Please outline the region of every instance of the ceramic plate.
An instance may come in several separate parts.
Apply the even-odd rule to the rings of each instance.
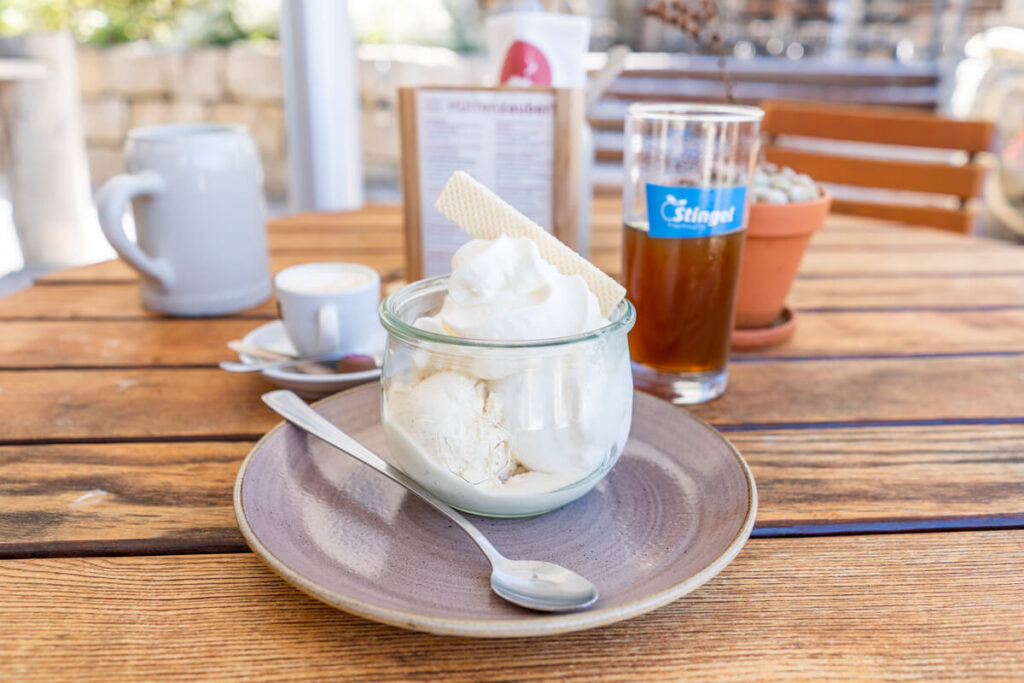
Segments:
[[[303,397],[309,399],[321,398],[369,381],[378,379],[380,375],[380,368],[352,373],[310,374],[287,369],[265,370],[260,374],[278,386],[291,390]],[[257,346],[285,354],[296,354],[295,349],[288,337],[282,321],[276,320],[259,327],[247,334],[242,340],[244,344]],[[244,354],[239,354],[240,360],[244,363],[253,364],[263,360]]]
[[[590,628],[643,614],[695,590],[724,568],[740,550],[751,532],[756,512],[756,488],[748,467],[730,443],[710,426],[663,401],[638,392],[635,399],[632,433],[622,456],[605,480],[583,498],[546,515],[523,519],[472,518],[498,549],[511,558],[555,561],[582,574],[597,584],[602,597],[588,610],[561,614],[536,613],[507,603],[489,590],[489,563],[466,535],[409,492],[291,425],[279,424],[255,446],[241,466],[233,496],[239,527],[253,550],[289,583],[323,602],[370,619],[415,630],[476,637],[539,636]],[[388,457],[379,416],[379,387],[364,385],[317,403],[316,409],[377,453]]]

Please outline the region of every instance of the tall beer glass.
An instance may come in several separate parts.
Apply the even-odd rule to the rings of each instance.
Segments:
[[[637,322],[629,338],[636,387],[680,404],[700,403],[721,396],[727,385],[727,364],[738,275],[746,231],[749,183],[758,152],[762,110],[756,107],[690,104],[634,104],[629,107],[625,123],[624,248],[623,274],[628,296],[637,309]]]

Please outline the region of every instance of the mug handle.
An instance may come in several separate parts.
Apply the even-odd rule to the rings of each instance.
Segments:
[[[122,219],[128,204],[134,197],[142,195],[156,195],[162,193],[166,186],[162,177],[153,171],[144,171],[137,174],[120,174],[107,181],[98,193],[96,201],[99,223],[106,238],[117,253],[132,267],[142,274],[155,280],[166,290],[170,290],[174,283],[174,272],[169,264],[155,259],[143,251],[138,244],[129,240],[123,228]]]
[[[334,306],[325,304],[320,306],[317,311],[317,320],[318,348],[327,352],[336,349],[340,344],[340,337],[339,320],[337,310]]]

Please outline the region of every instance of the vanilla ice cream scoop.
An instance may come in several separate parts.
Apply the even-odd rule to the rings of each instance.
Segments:
[[[526,237],[512,238],[503,235],[491,240],[476,239],[462,246],[453,256],[447,296],[440,311],[436,315],[416,320],[416,326],[429,331],[470,339],[509,341],[548,339],[587,332],[608,325],[608,320],[601,315],[598,299],[580,275],[566,275],[542,258],[535,242]]]
[[[435,466],[442,467],[472,484],[497,483],[505,479],[514,471],[516,466],[509,453],[509,432],[502,424],[502,410],[497,395],[488,392],[483,382],[452,372],[440,372],[410,387],[396,388],[388,397],[392,419],[403,426],[406,437],[419,445]]]

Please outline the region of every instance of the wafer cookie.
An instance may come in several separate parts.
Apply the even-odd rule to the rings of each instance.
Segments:
[[[620,284],[463,171],[455,171],[447,182],[435,204],[435,208],[471,236],[478,239],[494,239],[503,234],[510,237],[528,237],[537,244],[541,256],[564,275],[580,275],[598,299],[602,315],[608,317],[625,295],[626,291]]]

